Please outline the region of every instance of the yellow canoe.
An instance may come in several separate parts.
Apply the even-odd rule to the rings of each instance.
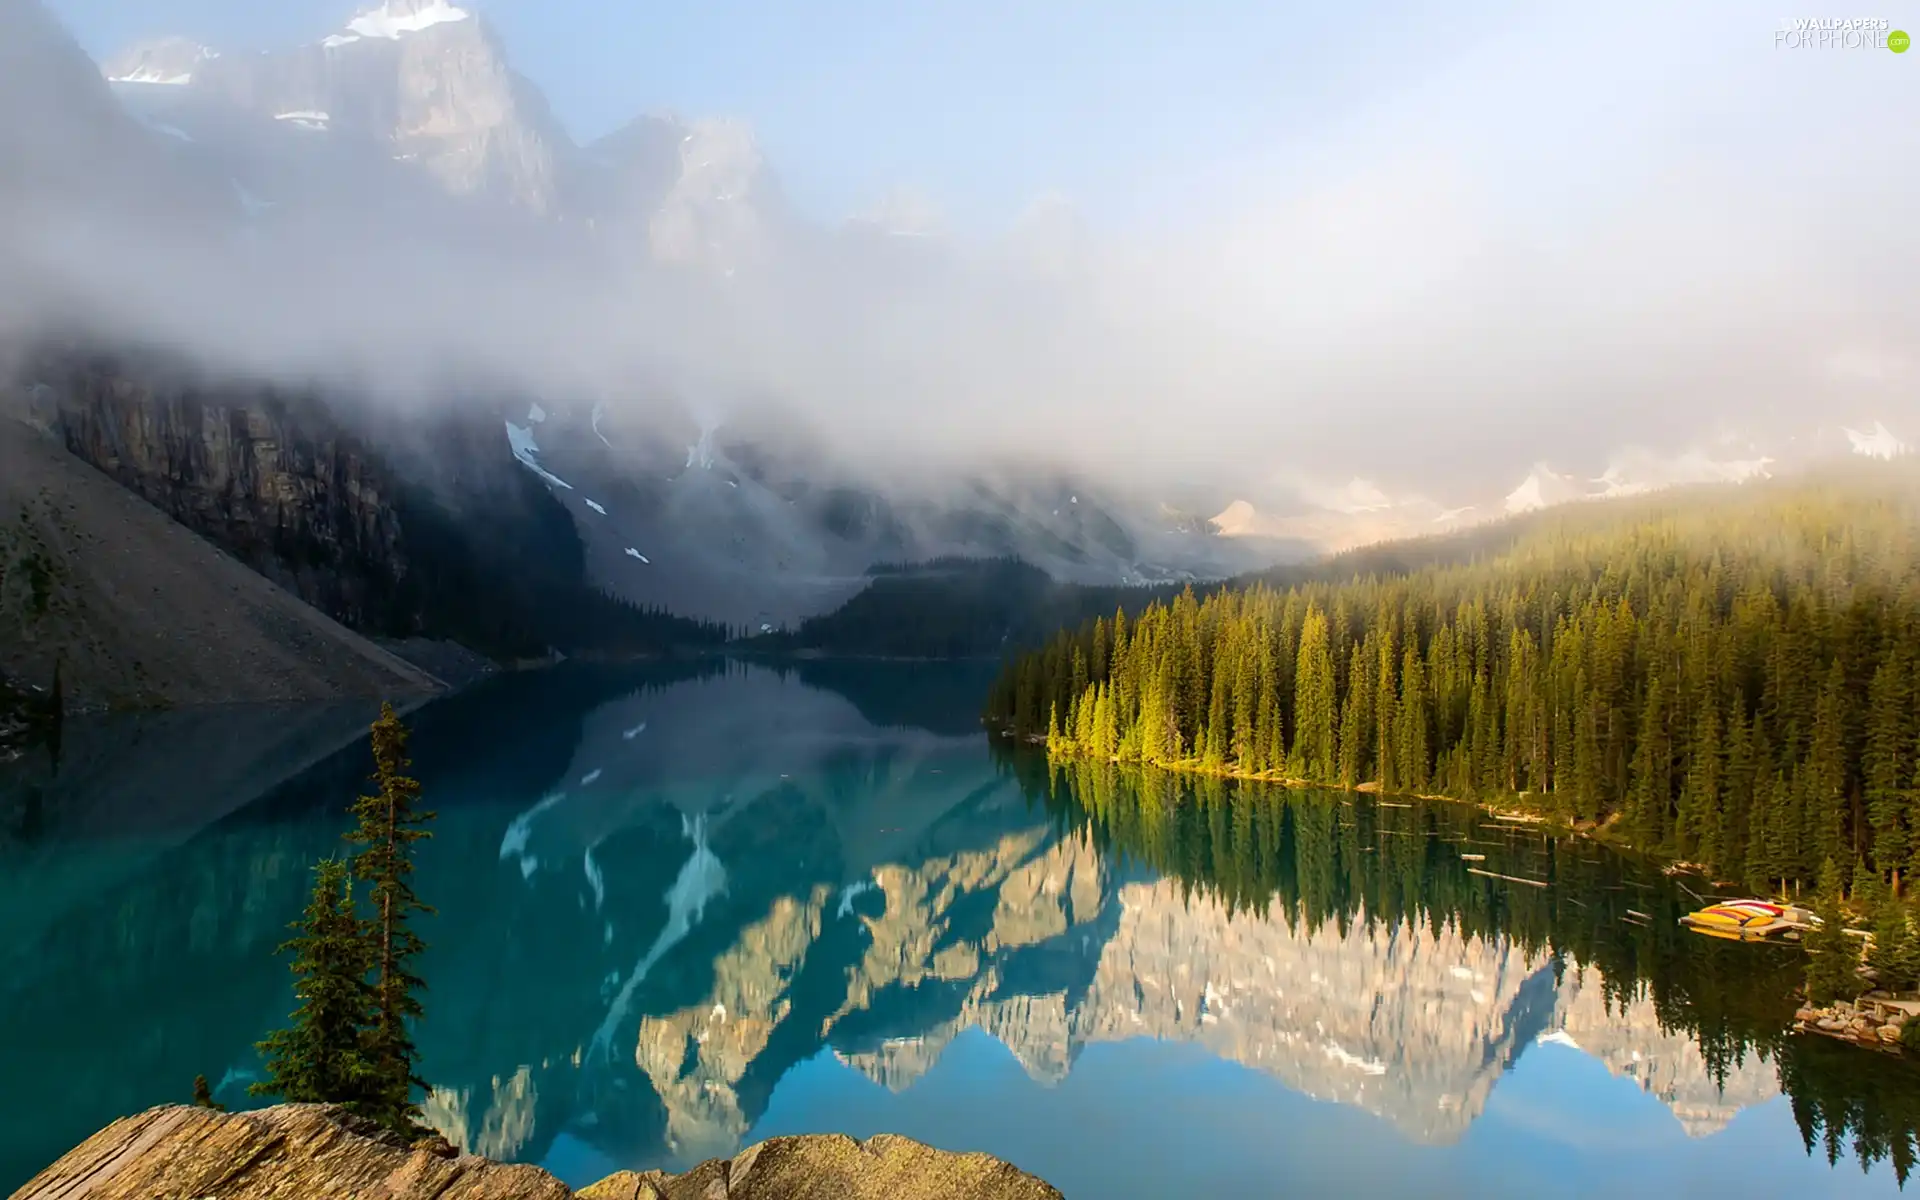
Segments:
[[[1764,938],[1810,929],[1820,922],[1813,914],[1799,907],[1758,900],[1746,899],[1720,902],[1680,918],[1681,924],[1700,933],[1741,940]]]

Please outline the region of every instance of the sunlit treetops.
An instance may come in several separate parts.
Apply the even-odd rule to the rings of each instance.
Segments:
[[[1861,863],[1896,884],[1916,856],[1916,739],[1920,737],[1920,476],[1904,465],[1860,464],[1845,474],[1575,507],[1456,538],[1401,544],[1334,559],[1284,587],[1260,581],[1092,621],[1009,663],[988,702],[988,721],[1013,735],[1046,739],[1054,755],[1520,804],[1568,821],[1610,824],[1646,848],[1713,867],[1718,876],[1773,888],[1813,880],[1822,862]]]

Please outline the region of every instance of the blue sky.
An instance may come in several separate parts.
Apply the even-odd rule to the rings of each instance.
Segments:
[[[1445,12],[1391,0],[1356,16],[1326,5],[1118,0],[938,0],[909,4],[869,0],[827,0],[803,5],[756,0],[679,0],[634,5],[583,0],[470,0],[501,32],[517,67],[541,86],[574,136],[588,140],[645,111],[737,116],[751,120],[788,190],[804,208],[832,217],[860,210],[896,186],[923,192],[958,226],[1000,225],[1042,192],[1063,192],[1099,220],[1146,220],[1188,205],[1225,163],[1264,156],[1381,94],[1409,86],[1503,26],[1518,8],[1505,0]],[[352,5],[337,0],[49,0],[96,58],[155,35],[180,33],[224,50],[310,42],[344,23]]]

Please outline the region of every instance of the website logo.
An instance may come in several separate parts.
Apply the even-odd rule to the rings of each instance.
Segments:
[[[1784,21],[1774,32],[1775,49],[1791,50],[1814,49],[1839,50],[1889,50],[1896,54],[1905,53],[1912,41],[1906,31],[1893,29],[1890,20],[1885,18],[1798,18]]]

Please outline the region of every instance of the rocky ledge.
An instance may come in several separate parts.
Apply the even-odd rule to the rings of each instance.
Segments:
[[[1804,1006],[1795,1013],[1795,1031],[1821,1034],[1877,1048],[1902,1049],[1902,1028],[1920,1007],[1920,1002],[1894,1000],[1868,996],[1855,1001],[1839,1001],[1829,1007]]]
[[[459,1154],[439,1137],[411,1145],[333,1107],[288,1104],[234,1115],[175,1104],[115,1121],[27,1183],[12,1200],[475,1200],[849,1200],[1062,1200],[1058,1190],[990,1156],[940,1151],[900,1137],[881,1135],[863,1143],[837,1134],[768,1139],[729,1159],[711,1160],[682,1175],[622,1172],[576,1193],[542,1169]]]

